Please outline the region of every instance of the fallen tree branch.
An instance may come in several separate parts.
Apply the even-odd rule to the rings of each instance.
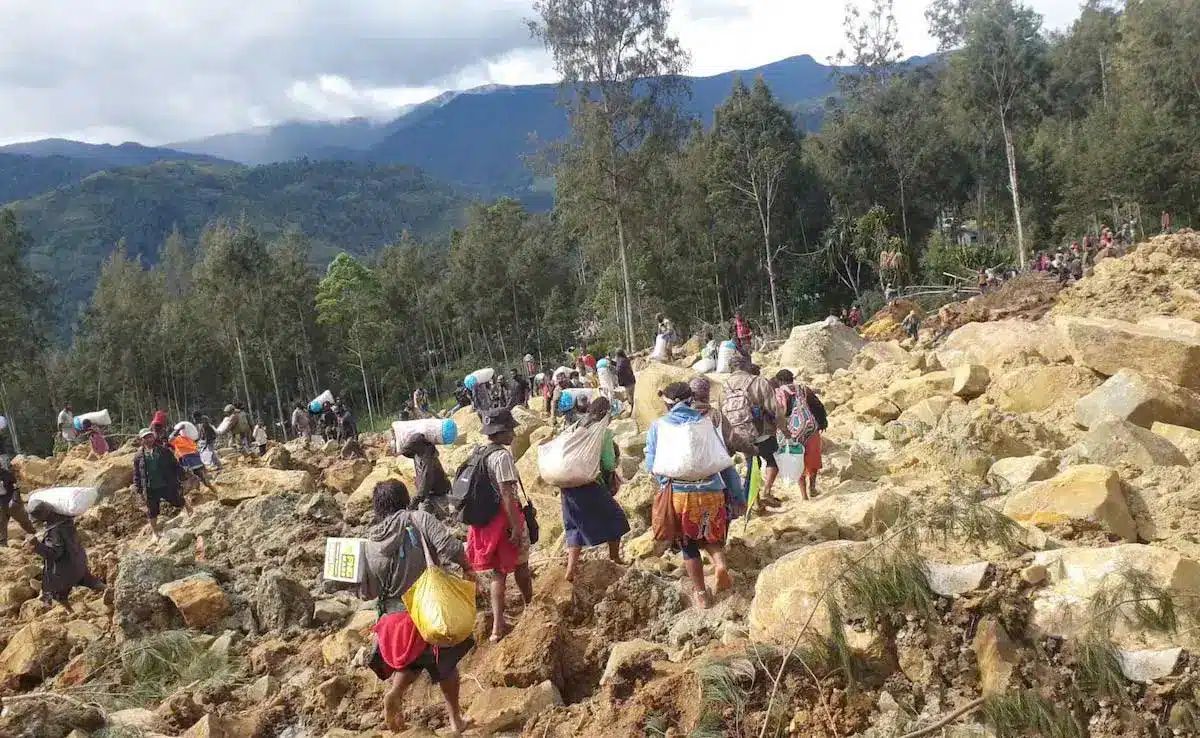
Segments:
[[[932,734],[944,727],[954,722],[965,715],[981,707],[985,701],[985,698],[981,697],[972,701],[955,711],[941,718],[934,723],[924,728],[906,734],[900,738],[921,738]]]

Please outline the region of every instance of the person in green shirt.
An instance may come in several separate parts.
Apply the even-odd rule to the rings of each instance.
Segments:
[[[621,482],[616,470],[619,453],[611,430],[605,428],[597,479],[590,484],[561,490],[562,511],[568,555],[567,580],[572,582],[583,548],[607,544],[610,560],[624,564],[620,557],[620,540],[630,529],[626,514],[614,498]],[[606,398],[599,397],[589,404],[587,411],[572,429],[583,429],[608,420],[611,406]]]

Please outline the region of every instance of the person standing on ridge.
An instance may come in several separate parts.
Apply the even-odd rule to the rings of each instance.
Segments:
[[[633,409],[636,384],[636,378],[631,362],[624,349],[618,349],[616,353],[616,365],[617,385],[621,387],[625,388],[630,408]]]
[[[13,450],[7,430],[7,419],[0,414],[0,548],[7,546],[7,525],[11,516],[26,533],[31,535],[36,532],[22,503],[11,463]]]
[[[68,447],[75,442],[77,435],[74,425],[74,415],[72,405],[65,402],[57,417],[57,425],[61,441]]]
[[[739,309],[735,314],[731,331],[737,350],[744,356],[749,357],[752,351],[753,335],[752,327]]]

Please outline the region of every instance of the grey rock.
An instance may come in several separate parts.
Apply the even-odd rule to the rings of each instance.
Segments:
[[[306,628],[312,626],[314,605],[313,598],[305,587],[284,575],[282,571],[275,569],[264,573],[258,583],[253,596],[253,605],[258,624],[263,631],[284,631],[295,627]]]

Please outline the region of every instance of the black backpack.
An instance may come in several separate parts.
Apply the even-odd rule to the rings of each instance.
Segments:
[[[466,462],[460,466],[451,485],[450,498],[456,509],[460,511],[462,522],[468,525],[482,526],[492,521],[500,511],[500,494],[493,484],[487,470],[486,459],[493,453],[502,450],[502,446],[491,444],[475,448]]]

